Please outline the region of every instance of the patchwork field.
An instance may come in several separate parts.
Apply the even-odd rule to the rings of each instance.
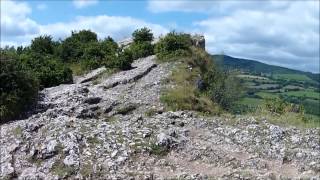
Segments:
[[[277,74],[267,77],[255,75],[246,74],[242,74],[237,76],[245,87],[246,91],[242,99],[237,102],[236,110],[242,113],[247,111],[251,111],[259,107],[263,106],[266,100],[267,99],[280,97],[281,98],[288,102],[295,104],[303,105],[307,117],[312,119],[312,120],[320,123],[320,97],[319,84],[308,77],[304,75],[290,74]],[[307,82],[313,82],[311,83],[305,83]]]

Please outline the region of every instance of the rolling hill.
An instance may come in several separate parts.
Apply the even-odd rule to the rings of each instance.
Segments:
[[[320,74],[318,73],[314,73],[301,71],[273,65],[270,65],[253,60],[236,58],[230,56],[224,55],[212,55],[215,60],[218,64],[221,64],[224,68],[229,69],[238,69],[242,71],[247,72],[251,74],[259,74],[263,73],[266,74],[270,74],[270,73],[274,75],[276,74],[281,76],[286,75],[288,76],[288,80],[289,79],[295,78],[294,79],[306,80],[310,79],[319,83],[320,83]]]

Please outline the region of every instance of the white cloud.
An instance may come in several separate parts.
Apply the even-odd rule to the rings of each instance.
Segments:
[[[208,51],[212,53],[219,53],[224,52],[225,54],[248,58],[257,59],[267,63],[289,67],[308,71],[319,72],[319,2],[317,1],[256,1],[244,1],[240,2],[234,1],[190,1],[186,0],[182,1],[157,1],[153,0],[148,2],[148,9],[155,13],[176,11],[185,12],[201,12],[207,15],[207,18],[193,23],[192,28],[188,31],[202,33],[206,36],[206,46]]]
[[[157,35],[163,34],[167,32],[167,29],[159,25],[146,22],[142,20],[136,19],[131,17],[115,16],[99,15],[101,16],[87,16],[85,17],[81,16],[70,22],[58,23],[41,26],[41,34],[52,34],[56,37],[63,38],[71,34],[71,30],[76,30],[89,29],[97,33],[100,38],[107,37],[109,35],[117,40],[121,40],[130,37],[133,31],[138,28],[145,27],[145,26],[151,28],[154,34]]]
[[[1,39],[4,38],[14,36],[21,36],[33,34],[38,32],[39,30],[37,23],[28,17],[29,14],[31,14],[32,10],[28,5],[27,3],[20,2],[16,2],[7,0],[5,1],[1,1]]]
[[[101,15],[95,16],[79,16],[68,22],[62,22],[50,24],[40,24],[31,19],[29,16],[32,10],[28,4],[14,1],[1,1],[1,46],[3,47],[7,45],[13,46],[28,45],[34,37],[45,34],[52,35],[56,39],[63,39],[70,35],[72,30],[76,30],[89,29],[97,33],[99,38],[103,38],[110,36],[117,40],[122,40],[131,36],[131,34],[135,29],[143,27],[151,28],[155,35],[165,34],[168,30],[160,25],[151,23],[135,18],[130,17]]]
[[[83,8],[89,6],[96,5],[98,2],[98,0],[73,0],[73,3],[75,7],[81,9],[79,8]]]

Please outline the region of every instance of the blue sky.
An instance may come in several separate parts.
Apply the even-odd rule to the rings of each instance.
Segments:
[[[155,0],[120,1],[116,0],[59,0],[35,1],[37,0],[23,1],[1,0],[1,46],[10,45],[28,45],[33,38],[42,34],[50,34],[56,39],[63,39],[70,34],[71,30],[90,29],[96,32],[101,39],[109,35],[118,40],[128,38],[134,29],[146,26],[152,29],[156,37],[172,30],[204,34],[206,39],[206,50],[212,54],[223,53],[237,57],[256,59],[269,64],[273,64],[306,71],[319,72],[319,1],[315,0],[299,1],[274,0],[256,1],[235,1],[231,0],[209,1],[173,0],[175,1]]]

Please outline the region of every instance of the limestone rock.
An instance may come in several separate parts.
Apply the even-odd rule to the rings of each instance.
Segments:
[[[160,100],[161,89],[167,86],[162,81],[169,76],[173,66],[171,63],[157,64],[155,55],[133,61],[133,69],[116,73],[108,77],[102,77],[98,83],[90,82],[102,72],[97,70],[87,75],[73,84],[61,85],[45,89],[40,92],[39,106],[31,116],[25,119],[1,125],[0,138],[0,168],[0,179],[176,179],[278,179],[283,178],[320,179],[320,128],[301,129],[279,126],[271,124],[265,119],[260,120],[253,117],[236,117],[232,120],[222,117],[203,117],[196,113],[191,111],[166,112],[164,107]],[[200,39],[196,44],[200,45],[205,42]],[[156,113],[150,112],[150,108]]]

